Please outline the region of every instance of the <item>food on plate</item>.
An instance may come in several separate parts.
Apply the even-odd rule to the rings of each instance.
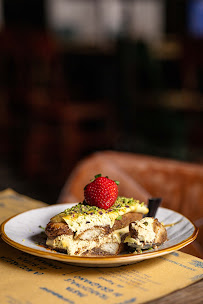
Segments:
[[[167,240],[167,232],[164,226],[158,220],[158,219],[151,217],[145,217],[140,220],[135,221],[130,223],[129,228],[129,232],[127,236],[125,236],[124,243],[128,245],[129,247],[134,249],[138,252],[139,252],[144,249],[146,249],[153,248],[162,244]]]
[[[45,230],[47,237],[46,245],[54,250],[65,252],[69,255],[87,256],[98,255],[116,255],[122,251],[124,246],[123,239],[124,235],[129,232],[129,223],[142,219],[143,215],[148,213],[148,208],[141,202],[132,198],[118,197],[118,182],[112,181],[107,177],[103,178],[101,175],[96,175],[94,180],[85,187],[84,192],[85,200],[53,217],[52,217]]]
[[[134,251],[139,253],[144,249],[148,249],[151,247],[158,246],[167,240],[167,233],[165,228],[158,220],[151,217],[142,217],[148,214],[149,210],[144,203],[134,199],[118,196],[118,186],[119,182],[111,180],[107,176],[103,177],[99,173],[84,189],[84,201],[77,204],[52,217],[46,227],[45,232],[47,236],[46,244],[49,248],[75,256],[95,256],[116,255],[127,249],[128,252]]]
[[[87,256],[96,255],[115,255],[121,252],[123,248],[122,236],[129,231],[129,224],[134,221],[142,218],[143,214],[147,214],[148,208],[144,205],[145,204],[131,198],[118,197],[115,203],[110,208],[105,210],[95,206],[91,206],[84,203],[80,203],[51,218],[50,222],[47,225],[45,232],[48,238],[46,242],[47,246],[59,251],[66,252],[70,255],[83,255]]]

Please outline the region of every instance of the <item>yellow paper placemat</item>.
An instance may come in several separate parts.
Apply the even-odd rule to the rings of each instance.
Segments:
[[[72,266],[64,263],[35,256],[30,255],[15,249],[0,240],[0,267],[1,271],[0,284],[1,303],[20,303],[24,304],[39,303],[56,303],[83,304],[97,303],[120,304],[141,303],[158,298],[189,285],[203,278],[203,260],[187,254],[178,251],[164,256],[143,261],[132,265],[112,268],[89,268]],[[10,190],[7,190],[0,193],[0,204],[1,220],[4,216],[3,211],[6,215],[10,216],[20,209],[19,204],[24,209],[21,211],[27,210],[28,204],[31,208],[42,207],[46,204],[22,196]],[[21,205],[21,198],[23,201]]]
[[[10,217],[18,213],[19,213],[36,208],[47,206],[47,204],[27,197],[23,195],[18,194],[18,193],[11,189],[7,189],[5,190],[0,192],[0,224],[5,220]]]

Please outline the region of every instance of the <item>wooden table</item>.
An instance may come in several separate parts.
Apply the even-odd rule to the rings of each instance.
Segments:
[[[185,303],[198,304],[203,303],[203,280],[200,281],[194,284],[180,290],[172,293],[164,297],[148,302],[150,304],[187,304]]]

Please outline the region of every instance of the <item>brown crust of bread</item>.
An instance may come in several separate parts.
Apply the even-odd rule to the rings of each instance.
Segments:
[[[167,239],[167,232],[165,228],[158,220],[157,217],[154,221],[153,225],[153,229],[156,235],[158,235],[158,239],[156,241],[157,245],[164,243]]]
[[[120,220],[115,220],[115,222],[111,230],[112,231],[116,230],[121,229],[129,225],[131,222],[142,219],[143,215],[142,213],[133,212],[129,212],[129,213],[124,214]]]
[[[48,238],[52,239],[56,238],[56,237],[64,234],[68,235],[72,235],[74,234],[72,230],[70,229],[66,223],[62,222],[49,222],[46,227],[45,232]]]
[[[58,252],[62,253],[67,254],[67,250],[66,249],[58,248],[59,247],[54,247],[54,248],[50,246],[47,246],[47,248],[48,248],[57,252]]]
[[[82,236],[83,238],[83,234],[89,230],[91,230],[95,229],[100,231],[99,236],[102,236],[110,234],[112,232],[110,227],[109,225],[104,227],[100,226],[94,226],[94,228],[88,229],[86,230],[74,237],[75,240],[79,239],[83,239]]]
[[[136,239],[138,237],[138,233],[137,230],[134,229],[133,226],[134,223],[132,221],[129,226],[129,232],[131,237]]]
[[[124,244],[123,243],[119,243],[121,244],[118,244],[118,248],[116,252],[113,254],[110,253],[101,249],[100,247],[96,247],[91,250],[88,250],[81,255],[84,256],[107,256],[112,255],[110,256],[115,256],[122,252],[124,248]]]
[[[112,228],[109,227],[111,226],[100,227],[102,226],[95,226],[95,228],[100,228],[102,231],[102,235],[106,235],[116,230],[121,229],[127,226],[133,221],[139,220],[143,217],[143,213],[131,212],[130,212],[123,215],[122,215],[121,219],[117,220],[115,220],[115,222]],[[66,223],[62,222],[49,222],[46,227],[45,232],[48,238],[53,239],[59,236],[64,234],[69,235],[74,235],[74,232],[70,229]],[[82,233],[78,235],[75,239],[80,238],[80,237],[84,231]]]

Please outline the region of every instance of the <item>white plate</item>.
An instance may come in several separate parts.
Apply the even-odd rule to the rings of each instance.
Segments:
[[[97,267],[110,267],[131,264],[143,260],[160,256],[182,248],[196,239],[198,230],[193,223],[181,214],[166,208],[159,208],[156,215],[157,219],[166,225],[176,223],[175,225],[168,227],[167,226],[168,240],[156,250],[152,250],[139,254],[124,254],[116,256],[98,257],[86,257],[70,256],[51,250],[39,245],[36,241],[39,241],[42,230],[40,227],[46,227],[46,225],[49,221],[51,217],[72,206],[71,204],[66,205],[54,205],[25,212],[12,217],[3,222],[1,226],[2,239],[12,246],[22,251],[38,256],[56,260],[80,266]]]

